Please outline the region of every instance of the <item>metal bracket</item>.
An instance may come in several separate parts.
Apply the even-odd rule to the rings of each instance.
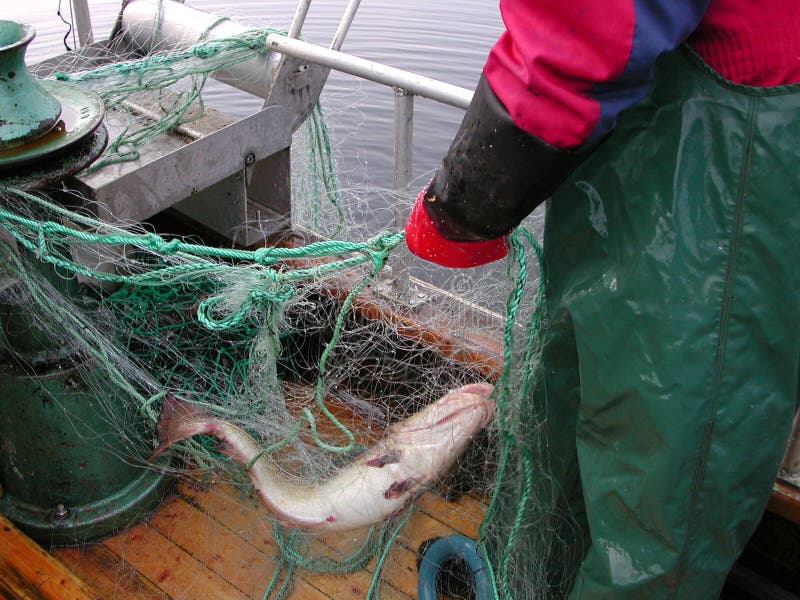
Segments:
[[[216,15],[174,2],[162,2],[158,0],[131,0],[124,5],[121,21],[121,41],[131,49],[145,52],[153,46],[162,51],[188,47],[202,40],[211,40],[240,35],[251,29],[230,19],[221,19]],[[267,105],[281,105],[287,108],[291,114],[292,131],[298,128],[315,106],[330,70],[304,60],[273,56],[266,51],[245,62],[226,67],[212,73],[212,77],[222,82],[267,100]],[[268,69],[268,63],[278,58],[282,61],[279,74]],[[301,74],[300,79],[290,80],[296,74]]]
[[[95,201],[95,211],[100,219],[140,221],[173,206],[199,222],[242,243],[248,243],[247,235],[243,239],[237,232],[248,218],[247,168],[256,173],[272,165],[273,176],[281,178],[256,200],[270,204],[270,191],[286,192],[289,184],[288,155],[291,142],[290,118],[287,109],[275,105],[238,121],[218,111],[209,108],[201,118],[161,135],[140,149],[140,157],[133,161],[107,165],[97,171],[79,175],[76,180],[77,186],[89,199]],[[113,136],[127,125],[125,111],[108,111],[105,122]],[[149,102],[148,96],[139,96],[131,110],[146,116],[156,110]],[[277,198],[273,211],[282,212],[288,205],[289,199]],[[276,163],[281,165],[280,169],[273,168]]]

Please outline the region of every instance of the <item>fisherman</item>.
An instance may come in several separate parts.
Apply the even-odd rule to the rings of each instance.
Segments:
[[[548,408],[548,459],[576,528],[554,534],[569,544],[574,564],[552,575],[551,596],[575,598],[714,599],[759,521],[778,470],[798,398],[800,275],[800,175],[800,11],[793,0],[638,0],[625,2],[502,0],[500,8],[507,29],[492,48],[462,125],[430,185],[419,194],[406,227],[406,241],[413,254],[448,267],[470,267],[500,259],[507,253],[506,237],[538,204],[548,200],[544,236],[546,326],[535,394]],[[527,597],[525,581],[510,582],[517,598]],[[515,556],[514,561],[533,561],[540,557]]]

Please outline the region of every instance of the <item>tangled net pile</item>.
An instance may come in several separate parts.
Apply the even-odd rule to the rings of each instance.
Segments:
[[[19,337],[5,329],[0,344],[1,361],[57,360],[85,372],[85,385],[97,388],[99,405],[120,436],[113,449],[129,460],[146,466],[155,443],[153,431],[161,402],[168,393],[193,402],[249,431],[287,472],[311,482],[329,477],[379,437],[386,427],[461,384],[484,379],[495,380],[496,416],[489,435],[481,440],[464,467],[489,506],[479,532],[479,548],[488,562],[497,598],[548,597],[545,565],[553,561],[559,545],[552,534],[556,497],[541,470],[541,433],[534,415],[541,411],[531,397],[540,324],[538,304],[541,292],[534,280],[541,252],[532,234],[521,228],[511,236],[506,278],[452,274],[449,294],[437,295],[435,305],[412,306],[377,293],[383,271],[403,249],[403,232],[386,231],[363,241],[347,241],[342,198],[337,191],[320,111],[310,121],[306,174],[321,191],[306,196],[327,203],[311,210],[313,227],[327,209],[341,237],[299,245],[240,249],[204,245],[192,239],[155,233],[148,225],[100,221],[87,209],[66,210],[63,200],[76,201],[62,191],[49,196],[8,188],[0,190],[0,300],[5,315],[23,315],[53,351],[34,357],[19,348]],[[136,157],[136,148],[202,109],[201,94],[208,72],[263,51],[263,29],[237,39],[202,43],[186,52],[154,56],[72,75],[56,75],[99,91],[107,106],[116,105],[130,93],[170,85],[188,77],[188,88],[157,123],[133,124],[93,168]],[[378,597],[383,565],[414,510],[413,506],[397,519],[357,534],[346,548],[331,548],[321,539],[274,524],[273,531],[280,555],[275,573],[264,573],[264,597],[286,597],[298,568],[338,573],[358,570],[374,560],[368,597]],[[181,443],[186,467],[173,462],[171,469],[197,477],[212,472],[246,487],[241,468],[224,458],[202,438]],[[147,425],[144,439],[134,434],[111,403],[123,403]],[[505,314],[496,319],[461,296],[477,301],[506,297]],[[479,339],[496,339],[499,354],[486,356],[473,351]],[[104,403],[96,373],[120,392]]]

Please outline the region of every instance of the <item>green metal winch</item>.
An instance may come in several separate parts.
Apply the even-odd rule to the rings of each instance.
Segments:
[[[31,26],[12,21],[0,20],[0,185],[29,189],[44,186],[83,169],[98,157],[105,147],[108,137],[103,122],[104,108],[99,96],[68,83],[55,81],[39,81],[31,75],[25,64],[25,53],[35,34]]]
[[[24,304],[0,301],[0,511],[40,542],[56,545],[78,543],[102,537],[127,526],[158,503],[171,479],[146,462],[154,435],[151,425],[141,416],[134,401],[113,384],[101,364],[47,332],[59,331],[58,324],[35,320]],[[99,96],[67,83],[35,80],[24,65],[25,50],[35,35],[32,27],[16,22],[0,20],[0,187],[31,189],[47,186],[85,168],[102,153],[108,138],[103,122],[104,108]],[[49,290],[79,306],[87,290],[73,277],[65,277],[53,266],[39,261],[5,241],[0,252],[16,252],[45,282]],[[0,290],[12,291],[22,283],[0,269]]]

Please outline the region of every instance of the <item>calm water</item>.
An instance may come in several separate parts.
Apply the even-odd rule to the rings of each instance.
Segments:
[[[434,1],[429,0],[363,0],[342,50],[353,54],[472,89],[476,83],[488,50],[503,28],[496,2],[489,0]],[[392,121],[392,90],[342,74],[332,74],[323,97],[343,183],[378,190],[391,187]],[[426,99],[416,99],[415,105],[414,177],[415,185],[423,185],[447,148],[462,116],[462,111]],[[59,0],[1,0],[0,17],[34,24],[38,34],[28,52],[29,61],[33,61],[65,51],[63,40],[69,28],[57,15]],[[294,0],[186,0],[190,6],[229,16],[247,26],[287,26],[295,9]],[[314,0],[303,33],[305,39],[325,45],[329,43],[347,0]],[[260,105],[251,98],[217,84],[210,92],[209,104],[237,115],[249,114]],[[119,8],[120,0],[90,0],[95,39],[106,38]],[[69,0],[61,0],[62,14],[69,20]]]

